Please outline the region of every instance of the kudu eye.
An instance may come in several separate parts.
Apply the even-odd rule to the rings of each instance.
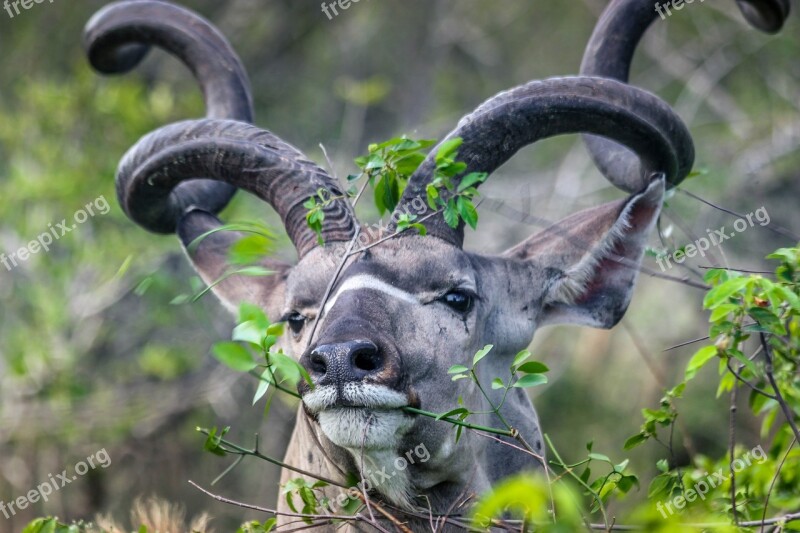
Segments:
[[[304,326],[306,321],[306,317],[297,312],[293,312],[288,315],[287,320],[289,327],[294,335],[299,335]]]
[[[458,289],[449,292],[440,298],[441,301],[458,313],[462,314],[466,314],[470,312],[474,305],[474,295],[464,290]]]

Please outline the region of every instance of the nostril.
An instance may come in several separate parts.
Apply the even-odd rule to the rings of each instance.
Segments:
[[[326,357],[322,354],[317,352],[312,352],[310,356],[310,370],[316,373],[323,374],[327,373],[327,361]]]
[[[372,372],[379,369],[382,365],[382,359],[377,350],[370,347],[358,350],[353,353],[352,360],[353,366],[357,369],[366,372]]]

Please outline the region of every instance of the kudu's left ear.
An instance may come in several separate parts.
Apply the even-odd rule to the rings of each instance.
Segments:
[[[537,324],[569,323],[604,328],[611,328],[622,318],[630,301],[648,236],[656,221],[661,209],[665,187],[664,177],[659,173],[644,190],[625,199],[582,211],[564,219],[506,252],[504,256],[532,261],[546,272],[549,285],[544,296],[542,313]]]
[[[213,292],[230,311],[236,313],[240,304],[246,302],[260,306],[272,320],[276,320],[281,311],[284,298],[285,281],[291,266],[278,260],[267,258],[261,260],[258,264],[273,273],[266,275],[250,275],[240,274],[228,275],[235,268],[230,265],[228,259],[228,252],[231,246],[245,235],[238,232],[220,230],[221,223],[213,214],[200,210],[193,210],[182,217],[178,223],[177,232],[185,250],[195,269],[206,284],[212,287]]]

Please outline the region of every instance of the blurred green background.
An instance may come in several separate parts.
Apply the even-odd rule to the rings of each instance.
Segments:
[[[190,291],[193,274],[174,237],[150,235],[125,218],[115,200],[113,177],[119,157],[144,133],[175,120],[204,115],[201,93],[180,62],[155,49],[136,72],[117,78],[100,77],[89,69],[80,43],[83,24],[105,1],[60,0],[38,4],[12,18],[0,10],[0,248],[7,255],[102,195],[111,205],[110,213],[93,217],[11,271],[0,265],[0,501],[9,501],[104,447],[113,461],[9,519],[0,516],[0,532],[17,531],[35,516],[49,514],[76,520],[107,511],[124,520],[135,496],[154,494],[185,505],[190,515],[208,509],[220,531],[229,530],[253,514],[212,501],[188,485],[188,478],[206,486],[229,462],[206,453],[194,426],[230,426],[233,439],[248,442],[258,431],[263,451],[282,457],[293,423],[295,404],[277,402],[265,420],[262,405],[250,406],[256,383],[222,367],[208,355],[211,344],[229,337],[232,321],[212,297],[191,305],[171,305],[173,298]],[[439,139],[466,113],[494,93],[529,80],[577,73],[583,48],[605,0],[540,1],[520,0],[363,0],[330,21],[315,0],[187,0],[182,3],[216,23],[238,51],[252,79],[258,125],[269,128],[323,164],[322,143],[341,178],[354,170],[352,158],[366,152],[366,145],[398,134]],[[695,3],[652,27],[636,57],[633,80],[673,103],[695,135],[698,168],[707,171],[682,187],[721,206],[746,214],[765,206],[774,225],[800,229],[800,5],[794,1],[791,21],[779,36],[765,36],[746,26],[733,2]],[[665,348],[707,335],[707,316],[701,309],[702,291],[644,273],[624,322],[610,332],[564,326],[540,330],[531,349],[552,368],[550,384],[535,390],[535,402],[544,427],[568,461],[581,455],[586,442],[618,461],[627,456],[645,483],[656,473],[653,461],[664,454],[654,444],[623,453],[623,441],[639,430],[641,408],[654,405],[694,351],[691,345],[664,352]],[[520,153],[482,189],[485,195],[549,221],[619,195],[596,173],[577,136],[549,140]],[[727,445],[727,399],[714,400],[713,370],[706,370],[680,405],[684,434],[676,438],[695,452],[720,455]],[[697,280],[711,262],[747,269],[764,270],[763,255],[794,242],[757,225],[700,259],[666,274]],[[661,226],[677,247],[733,222],[735,218],[678,192],[668,203]],[[214,490],[231,498],[271,506],[277,498],[278,468],[253,461],[222,480]],[[483,209],[479,229],[468,237],[469,249],[499,252],[538,229]],[[227,220],[262,219],[281,232],[270,209],[241,193],[223,215]],[[739,422],[740,440],[750,447],[760,443],[759,421],[742,414]],[[279,254],[291,258],[293,252],[282,235]],[[375,221],[376,214],[365,208],[364,221]],[[660,271],[651,256],[645,266]]]

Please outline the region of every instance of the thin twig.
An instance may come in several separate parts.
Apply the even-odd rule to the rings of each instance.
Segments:
[[[545,434],[544,438],[555,457],[559,462],[561,467],[565,468],[566,472],[571,476],[582,486],[589,492],[597,503],[598,507],[602,514],[606,531],[609,527],[607,512],[604,503],[598,494],[586,483],[578,475],[574,473],[573,469],[568,467],[561,457],[547,434]]]
[[[349,488],[340,482],[315,474],[262,454],[257,450],[250,450],[220,437],[219,443],[232,449],[222,449],[227,453],[253,456],[271,463],[277,466],[291,470],[305,476],[324,481],[329,484],[343,488]],[[197,430],[204,435],[209,436],[210,432],[202,427]]]
[[[646,364],[661,389],[667,389],[665,377],[659,368],[657,368],[653,356],[647,348],[638,333],[633,327],[628,320],[624,320],[621,324],[630,337],[634,345]],[[692,457],[696,454],[694,445],[690,437],[690,433],[683,423],[683,419],[676,417],[676,421],[679,426],[681,431],[682,443]]]
[[[688,341],[683,342],[669,347],[662,350],[662,353],[698,342],[708,340],[711,336],[706,336],[699,338]],[[757,323],[755,322],[750,322],[752,323],[742,324],[742,327],[748,327]]]
[[[746,218],[746,216],[712,203],[686,190],[676,186],[676,190],[690,197],[714,208],[742,219]],[[796,241],[800,240],[800,236],[785,228],[772,224],[768,224],[763,226],[760,226],[775,233],[792,239]]]
[[[680,343],[669,347],[662,350],[662,353],[666,352],[682,347],[702,341],[707,340],[711,337],[709,336],[702,337]]]
[[[326,291],[318,309],[317,315],[312,326],[306,349],[310,347],[313,342],[315,333],[318,325],[322,319],[324,308],[331,294],[333,288],[347,261],[354,246],[357,241],[361,231],[361,225],[356,221],[354,234],[352,238],[349,242],[346,250],[340,261],[334,274],[328,284]],[[365,180],[358,194],[352,204],[353,211],[370,181]]]
[[[205,494],[218,501],[239,507],[253,510],[274,515],[286,516],[295,518],[329,520],[342,520],[357,521],[364,519],[356,515],[352,516],[342,515],[332,515],[326,514],[312,515],[299,513],[283,512],[277,510],[237,501],[225,497],[211,492],[189,479],[188,483]]]
[[[773,374],[773,360],[770,348],[768,344],[764,333],[760,333],[760,339],[764,352],[766,363],[766,367],[765,372],[772,387],[775,393],[776,400],[780,406],[787,421],[794,433],[795,439],[800,440],[800,430],[796,424],[794,418],[794,414],[789,407],[779,389]]]
[[[738,514],[736,500],[736,481],[734,464],[735,460],[736,429],[737,393],[738,388],[734,385],[731,392],[730,414],[729,423],[729,441],[730,469],[730,476],[731,510],[734,524],[738,524]],[[744,365],[739,368],[741,369]]]
[[[765,520],[772,491],[787,458],[795,444],[799,441],[795,437],[787,448],[786,452],[780,462],[771,482],[765,499],[762,517],[762,522]],[[761,533],[764,533],[764,524],[762,523],[761,528]]]
[[[389,512],[382,506],[377,503],[372,503],[376,510],[395,525],[399,529],[404,533],[414,533],[406,525],[399,521],[399,519]],[[368,499],[366,493],[362,491],[363,492],[359,492],[358,496],[363,502],[367,503]],[[371,524],[378,529],[387,533],[386,530],[378,525],[374,518]]]
[[[514,432],[510,430],[499,429],[473,424],[448,417],[440,418],[440,415],[408,406],[402,408],[404,411],[444,421],[456,425],[462,426],[468,429],[478,430],[514,438]]]
[[[728,359],[727,364],[729,370],[737,379],[739,381],[757,393],[771,399],[776,400],[776,396],[767,392],[752,384],[741,376],[742,375],[732,367],[730,359]]]
[[[698,265],[698,268],[707,270],[714,269],[726,270],[731,271],[744,273],[755,274],[770,275],[774,275],[774,271],[769,271],[749,270],[737,268],[708,265]]]
[[[356,255],[374,247],[398,236],[411,228],[407,227],[398,230],[378,240],[363,247],[348,253],[348,256],[352,255]],[[421,223],[442,212],[442,210],[440,209],[430,213],[424,217],[414,222]]]

